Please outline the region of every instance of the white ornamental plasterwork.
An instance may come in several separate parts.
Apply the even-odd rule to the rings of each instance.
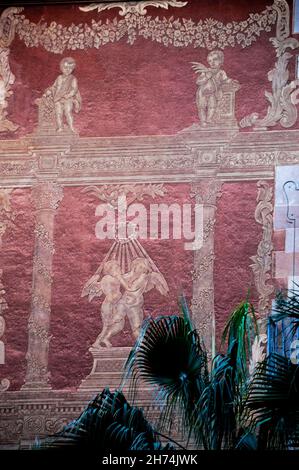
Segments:
[[[15,162],[10,160],[10,161],[0,163],[0,173],[2,176],[19,175],[28,174],[32,174],[38,169],[38,165],[37,161],[29,161],[21,163],[19,162]]]
[[[117,207],[118,203],[118,198],[124,195],[126,196],[128,206],[135,201],[142,201],[145,196],[149,196],[153,198],[156,196],[164,196],[167,191],[162,184],[133,184],[131,185],[127,184],[109,185],[105,184],[99,187],[93,186],[89,186],[83,189],[82,192],[91,194],[96,197],[100,200],[111,205],[113,207]]]
[[[0,248],[2,244],[2,239],[8,227],[12,224],[15,217],[15,215],[11,209],[10,197],[12,190],[11,188],[1,188],[0,191]]]
[[[249,364],[249,373],[251,377],[253,376],[256,366],[266,358],[267,352],[267,338],[268,340],[267,334],[260,334],[255,337],[252,347],[252,352]]]
[[[184,155],[184,158],[180,157],[176,158],[163,158],[159,157],[151,158],[147,158],[140,156],[114,157],[94,159],[78,158],[74,159],[64,158],[59,162],[59,170],[66,173],[71,172],[78,172],[86,170],[93,172],[102,171],[131,169],[134,170],[154,170],[159,169],[163,170],[180,169],[185,169],[192,168],[200,164],[200,160],[196,157]]]
[[[19,126],[9,120],[7,117],[8,98],[11,96],[13,92],[11,88],[15,81],[15,77],[10,68],[9,60],[10,48],[11,44],[15,37],[16,19],[17,15],[24,9],[22,8],[11,7],[4,10],[0,17],[0,132],[12,131],[13,132],[17,130]]]
[[[41,244],[47,249],[48,249],[51,254],[54,254],[54,245],[53,241],[50,236],[49,232],[43,223],[39,222],[36,225],[36,226],[34,231]]]
[[[221,195],[222,182],[211,179],[203,179],[200,181],[196,182],[191,185],[191,197],[195,197],[195,204],[203,204],[203,245],[200,250],[195,250],[194,255],[194,267],[191,273],[193,283],[192,310],[193,320],[205,344],[209,359],[212,359],[215,353],[215,323],[214,300],[214,288],[213,273],[215,256],[214,249],[214,230],[216,219],[216,214],[217,200]]]
[[[271,296],[274,291],[274,286],[268,282],[271,278],[271,267],[273,246],[272,242],[273,226],[273,188],[265,181],[257,181],[258,192],[257,201],[258,203],[255,212],[255,221],[262,226],[262,239],[258,246],[257,255],[251,257],[251,259],[254,263],[250,266],[253,270],[255,281],[255,285],[259,296],[258,307],[258,313],[262,317],[266,315],[270,306]]]
[[[296,123],[298,115],[296,106],[299,102],[299,80],[297,79],[290,81],[290,73],[288,69],[289,63],[295,56],[286,50],[289,49],[293,50],[299,48],[299,42],[297,39],[290,37],[290,29],[289,25],[290,19],[290,13],[289,6],[286,0],[276,0],[273,6],[278,15],[276,30],[276,38],[270,38],[276,52],[277,60],[273,69],[268,72],[268,79],[272,84],[272,93],[266,91],[265,95],[270,104],[268,108],[265,118],[260,118],[258,113],[253,113],[243,118],[240,122],[240,127],[247,127],[254,126],[254,129],[265,129],[279,124],[285,128],[290,128]]]
[[[196,62],[192,62],[192,67],[197,75],[196,84],[199,86],[196,94],[196,101],[201,128],[209,127],[216,128],[232,128],[237,127],[237,122],[235,116],[235,94],[240,89],[240,85],[238,81],[229,78],[223,68],[224,58],[224,53],[219,50],[214,50],[208,54],[207,59],[208,66],[204,64]]]
[[[217,155],[217,163],[223,168],[240,168],[261,167],[265,167],[272,168],[280,164],[294,164],[298,163],[299,159],[299,152],[293,151],[271,151],[269,152],[253,152],[231,153],[221,153]]]
[[[44,182],[36,184],[33,188],[32,193],[32,197],[34,201],[37,210],[42,210],[46,209],[57,210],[59,203],[63,197],[63,188],[58,184],[51,182]]]
[[[0,189],[0,248],[2,244],[2,238],[6,231],[9,225],[13,222],[14,218],[14,214],[11,207],[10,196],[13,189]],[[8,309],[8,305],[5,296],[6,292],[2,280],[3,270],[1,267],[0,272],[0,365],[5,363],[5,347],[4,343],[1,339],[5,332],[5,319],[3,315],[6,310]],[[1,380],[0,387],[0,392],[4,392],[8,389],[10,385],[10,381],[6,378]]]
[[[181,8],[188,4],[184,2],[176,0],[156,0],[154,1],[123,2],[101,3],[93,3],[89,5],[83,7],[79,7],[80,11],[87,12],[97,10],[98,13],[105,10],[109,10],[115,8],[119,8],[121,11],[118,13],[122,16],[124,16],[128,13],[136,13],[142,15],[146,15],[147,11],[147,7],[151,6],[157,8],[168,9],[169,6],[174,7]]]
[[[99,48],[107,44],[116,42],[126,37],[129,44],[134,44],[139,37],[156,42],[165,46],[205,48],[209,50],[240,46],[244,48],[251,46],[263,32],[270,32],[277,19],[276,1],[260,13],[251,13],[242,21],[232,21],[225,24],[213,18],[203,19],[196,23],[191,18],[162,18],[143,15],[136,11],[128,11],[124,17],[97,21],[93,20],[89,23],[72,24],[71,26],[64,26],[53,21],[49,25],[41,21],[37,24],[32,22],[23,15],[17,15],[17,24],[16,31],[19,38],[28,47],[42,47],[50,52],[60,54],[68,50]]]
[[[31,390],[49,389],[48,357],[49,345],[51,339],[50,330],[51,298],[52,270],[52,265],[54,249],[53,245],[54,229],[54,219],[56,210],[63,197],[63,188],[54,181],[45,181],[39,180],[32,188],[32,198],[36,208],[35,247],[35,251],[33,269],[33,282],[31,312],[28,323],[28,349],[26,354],[27,364],[27,368],[25,382],[22,389]]]
[[[6,292],[3,285],[2,280],[3,271],[4,270],[0,269],[0,365],[5,363],[5,347],[4,343],[1,339],[3,336],[5,332],[5,320],[3,316],[4,312],[8,309],[8,305],[5,298],[5,294]],[[0,385],[0,392],[6,391],[9,387],[10,385],[10,381],[6,378],[5,378],[1,380]]]
[[[77,113],[80,111],[82,102],[77,80],[73,73],[76,66],[76,61],[71,57],[65,57],[60,62],[60,73],[53,84],[45,90],[41,98],[38,98],[35,102],[38,106],[39,111],[38,116],[38,127],[37,131],[39,135],[57,133],[78,134],[74,127],[73,110]]]

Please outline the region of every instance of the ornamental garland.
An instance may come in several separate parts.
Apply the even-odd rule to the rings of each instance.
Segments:
[[[255,42],[262,32],[270,32],[277,19],[277,13],[272,6],[268,6],[260,13],[250,13],[247,19],[239,22],[233,21],[225,24],[212,18],[207,18],[196,23],[190,19],[161,18],[141,15],[129,12],[122,19],[114,18],[113,20],[99,21],[92,20],[90,24],[84,23],[68,26],[64,26],[53,21],[49,24],[40,22],[36,24],[28,19],[23,15],[16,15],[16,33],[20,40],[24,42],[27,47],[42,47],[52,53],[61,54],[65,51],[90,48],[99,48],[107,44],[119,41],[123,38],[127,38],[127,42],[132,46],[139,36],[165,46],[184,47],[193,45],[194,48],[205,48],[209,50],[240,46],[244,48]]]

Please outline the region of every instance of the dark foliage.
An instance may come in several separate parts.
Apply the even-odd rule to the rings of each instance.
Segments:
[[[109,389],[105,389],[91,401],[78,419],[76,419],[64,427],[61,432],[49,437],[38,444],[37,449],[44,449],[71,448],[82,449],[95,454],[110,451],[147,450],[151,451],[163,449],[157,434],[145,418],[142,411],[138,408],[130,406],[123,395],[120,391],[110,392]]]
[[[252,380],[249,386],[248,395],[246,400],[245,417],[250,422],[251,428],[257,432],[258,444],[259,449],[277,449],[297,448],[299,445],[299,368],[288,359],[277,354],[273,353],[268,356],[265,361],[259,363],[256,369]]]

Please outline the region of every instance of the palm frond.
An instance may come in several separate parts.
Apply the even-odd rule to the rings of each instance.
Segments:
[[[299,447],[299,367],[293,363],[286,357],[273,353],[257,366],[251,383],[249,387],[248,395],[246,401],[245,413],[252,429],[258,431],[258,444],[259,448],[280,449],[285,449],[291,447]]]
[[[222,337],[222,345],[227,341],[227,349],[231,351],[230,355],[232,360],[235,359],[235,371],[239,381],[243,383],[247,380],[248,372],[247,366],[251,353],[251,346],[255,336],[258,335],[258,326],[254,308],[253,305],[246,300],[240,303],[232,313],[229,318],[224,329]]]
[[[235,358],[237,346],[236,341],[230,345],[230,349],[226,355],[222,354],[216,355],[213,361],[210,377],[210,381],[203,392],[196,406],[194,429],[197,443],[203,445],[206,450],[216,450],[234,448],[237,442],[239,409],[240,403],[240,386],[236,372]]]
[[[39,442],[36,448],[41,449],[78,448],[88,449],[88,451],[95,454],[110,451],[126,451],[136,449],[137,445],[141,445],[143,450],[163,450],[161,443],[155,430],[145,418],[141,409],[135,407],[131,407],[122,393],[118,391],[110,392],[109,389],[104,389],[102,393],[98,395],[89,403],[87,407],[79,417],[68,424],[59,432]]]
[[[154,319],[148,319],[144,324],[140,336],[132,350],[126,365],[127,376],[131,376],[133,392],[137,387],[137,383],[141,380],[157,389],[157,400],[166,404],[161,416],[161,424],[166,424],[170,422],[170,418],[177,405],[182,406],[184,422],[187,423],[193,412],[194,406],[198,399],[208,380],[207,356],[198,336],[190,321],[178,316],[165,316]]]

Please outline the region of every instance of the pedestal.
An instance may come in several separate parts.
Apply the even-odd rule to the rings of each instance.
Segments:
[[[84,379],[82,381],[78,389],[80,391],[87,391],[98,392],[102,390],[103,388],[108,387],[112,390],[118,388],[120,385],[124,369],[124,365],[127,359],[131,349],[131,347],[92,348],[89,349],[93,357],[93,366],[89,375]]]

